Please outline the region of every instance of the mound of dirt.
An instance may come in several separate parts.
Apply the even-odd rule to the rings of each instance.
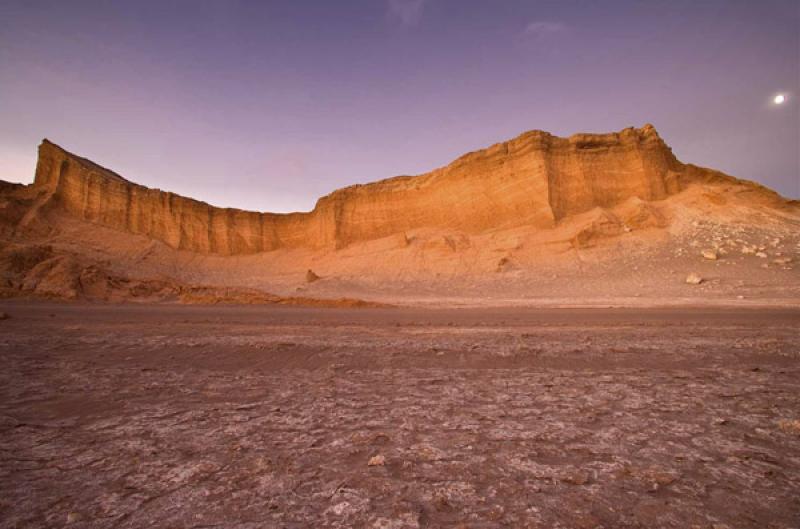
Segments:
[[[623,233],[625,229],[624,225],[618,217],[610,212],[599,208],[591,214],[591,218],[579,230],[571,239],[572,245],[577,249],[590,247],[599,239],[611,237]]]
[[[0,297],[25,297],[67,300],[105,301],[176,302],[187,304],[275,304],[332,307],[375,307],[388,305],[347,298],[323,299],[307,297],[281,297],[256,289],[201,285],[189,285],[170,279],[135,279],[112,273],[98,264],[82,262],[76,255],[56,253],[51,246],[27,245],[15,245],[0,252]]]

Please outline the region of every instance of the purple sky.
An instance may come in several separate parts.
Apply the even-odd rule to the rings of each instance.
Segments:
[[[403,174],[417,174],[445,164],[462,154],[537,128],[564,135],[580,131],[611,131],[652,122],[681,159],[761,182],[789,196],[800,197],[800,4],[795,0],[544,1],[510,0],[79,1],[0,0],[0,179],[32,182],[37,145],[43,136],[134,181],[225,206],[272,211],[309,210],[318,197],[342,186]],[[770,102],[776,93],[787,93],[788,101],[779,107]]]

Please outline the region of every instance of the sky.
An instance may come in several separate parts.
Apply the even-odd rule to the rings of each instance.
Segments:
[[[536,0],[230,0],[88,1],[0,0],[0,179],[27,183],[33,180],[37,145],[45,137],[138,183],[186,195],[219,206],[278,212],[311,210],[317,198],[343,186],[405,174],[419,174],[444,165],[463,154],[538,128],[563,136],[578,132],[605,132],[652,123],[681,160],[763,183],[789,197],[800,197],[800,3],[795,0],[540,1]],[[788,97],[783,106],[772,103],[778,92]]]

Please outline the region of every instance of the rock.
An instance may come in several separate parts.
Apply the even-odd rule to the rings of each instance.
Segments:
[[[80,521],[83,517],[79,513],[75,512],[71,512],[67,514],[66,521],[68,524],[73,523]]]
[[[778,422],[778,427],[784,432],[797,435],[800,435],[800,420],[796,419],[783,419]]]
[[[646,250],[662,240],[665,258],[677,242],[677,253],[716,261],[711,265],[721,269],[739,260],[721,257],[734,236],[736,245],[765,244],[777,233],[793,238],[777,249],[788,255],[796,242],[787,225],[781,228],[775,219],[759,229],[760,217],[745,215],[749,203],[795,208],[767,190],[752,194],[727,193],[729,187],[749,185],[720,173],[680,163],[651,127],[610,134],[580,134],[563,139],[538,130],[466,155],[447,166],[419,176],[405,176],[341,189],[319,200],[314,210],[302,214],[269,214],[217,208],[198,201],[138,185],[47,141],[41,143],[34,184],[12,190],[29,201],[23,215],[3,216],[9,197],[0,196],[0,220],[13,217],[14,222],[39,215],[55,230],[50,236],[26,240],[16,224],[0,225],[0,295],[117,302],[125,300],[197,303],[273,303],[312,304],[303,297],[281,298],[238,285],[281,285],[282,290],[317,291],[309,283],[328,280],[309,268],[303,277],[301,267],[320,266],[332,281],[356,288],[407,284],[444,292],[465,287],[488,295],[490,279],[505,292],[531,297],[535,284],[552,276],[551,270],[564,268],[563,279],[546,288],[567,294],[593,290],[594,274],[573,274],[572,266],[555,255],[596,245],[598,249],[567,257],[590,265],[619,257],[619,269],[636,272],[628,292],[645,292],[656,274],[657,259],[643,259]],[[742,216],[720,215],[701,207],[725,194]],[[221,257],[261,252],[258,256],[240,260]],[[478,276],[494,268],[507,277]],[[696,187],[703,192],[686,194],[677,191]],[[691,230],[686,224],[708,212]],[[618,238],[617,252],[605,239]],[[623,238],[630,228],[638,233]],[[295,284],[282,283],[293,275]],[[780,257],[770,248],[770,258]]]
[[[600,239],[615,236],[623,233],[621,225],[618,218],[606,211],[598,209],[592,212],[591,216],[572,238],[570,242],[574,248],[579,249],[592,247]]]
[[[65,299],[78,299],[81,289],[80,281],[81,267],[78,261],[73,256],[57,256],[37,264],[26,276],[23,285],[23,289],[32,291],[41,296]]]
[[[767,258],[768,256],[767,254],[762,251],[759,251],[755,253],[756,257],[763,258]]]
[[[686,277],[685,282],[688,284],[696,285],[700,284],[705,280],[698,275],[694,273],[691,273]]]
[[[515,267],[515,265],[511,258],[506,255],[499,260],[495,269],[496,272],[507,272],[513,270]]]
[[[561,477],[561,481],[569,484],[576,485],[584,485],[590,482],[590,475],[588,471],[577,469],[565,472]]]
[[[744,245],[746,246],[742,246],[741,251],[742,254],[751,255],[755,254],[757,250],[755,246],[750,246]]]
[[[368,462],[368,466],[384,466],[385,464],[385,457],[382,455],[376,455],[371,458]]]
[[[786,419],[778,421],[778,426],[783,432],[800,435],[800,420],[795,420]]]
[[[9,314],[8,314],[4,312],[0,312],[0,320],[6,320],[10,318]]]
[[[680,191],[682,183],[718,177],[715,173],[680,163],[652,126],[604,134],[576,134],[565,139],[542,131],[529,131],[516,138],[463,156],[445,167],[414,177],[403,177],[343,188],[319,199],[314,209],[307,213],[275,214],[218,208],[196,200],[138,185],[91,161],[75,155],[44,139],[40,147],[33,189],[79,219],[164,242],[170,247],[206,254],[239,255],[289,248],[337,249],[359,241],[373,240],[420,228],[445,228],[469,235],[502,226],[548,228],[565,218],[600,208],[612,208],[635,198],[647,201],[663,199]]]
[[[788,264],[792,262],[792,258],[788,257],[780,257],[782,258],[777,258],[772,261],[774,264],[783,265]]]
[[[659,208],[648,202],[635,197],[625,201],[620,207],[616,209],[623,223],[622,227],[624,232],[628,233],[632,231],[648,228],[662,228],[668,226],[668,221]]]
[[[14,274],[25,273],[33,268],[40,263],[53,257],[53,250],[51,246],[45,245],[15,245],[5,249],[0,254],[0,269]]]

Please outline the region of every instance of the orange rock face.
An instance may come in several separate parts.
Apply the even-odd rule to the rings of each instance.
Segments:
[[[196,200],[138,185],[90,161],[72,154],[46,140],[40,146],[34,188],[48,193],[52,200],[78,218],[128,232],[145,235],[182,250],[227,255],[255,253],[283,248],[341,248],[353,242],[371,240],[417,228],[430,227],[454,229],[470,234],[525,225],[548,228],[566,217],[599,207],[612,207],[634,196],[644,200],[659,200],[679,191],[682,183],[692,176],[691,166],[681,165],[651,125],[640,129],[628,128],[614,134],[578,134],[563,139],[541,131],[526,132],[515,139],[463,156],[446,167],[418,176],[402,176],[369,184],[346,187],[320,199],[312,212],[284,214],[262,213],[215,207]]]

